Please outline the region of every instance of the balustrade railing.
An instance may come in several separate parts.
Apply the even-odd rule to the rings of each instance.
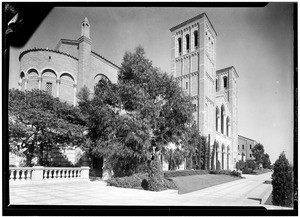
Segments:
[[[40,181],[61,180],[66,180],[89,179],[89,167],[49,167],[36,166],[32,167],[11,167],[9,168],[10,176],[10,182],[21,182]]]

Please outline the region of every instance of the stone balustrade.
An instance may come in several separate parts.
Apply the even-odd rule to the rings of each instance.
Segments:
[[[89,167],[51,167],[35,166],[32,167],[9,167],[9,176],[10,184],[14,184],[47,183],[52,182],[71,181],[89,181]]]

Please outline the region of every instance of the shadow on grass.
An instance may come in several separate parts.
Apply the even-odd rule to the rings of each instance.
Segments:
[[[207,174],[206,175],[202,175],[184,176],[171,178],[176,185],[178,189],[178,194],[183,194],[188,193],[199,190],[209,187],[233,181],[239,180],[242,178],[238,177],[231,176],[225,175],[221,175]]]

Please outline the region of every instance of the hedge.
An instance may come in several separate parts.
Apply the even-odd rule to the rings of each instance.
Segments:
[[[199,175],[201,175],[209,174],[209,170],[177,170],[175,171],[164,171],[164,175],[167,179],[169,178],[181,176]]]
[[[241,174],[240,173],[236,171],[224,170],[212,170],[208,173],[213,174],[215,174],[220,175],[218,174],[227,175],[241,177]]]
[[[108,186],[112,186],[126,188],[136,188],[140,189],[143,188],[142,185],[142,183],[144,179],[148,179],[148,174],[146,173],[139,173],[135,174],[131,175],[133,176],[129,176],[121,177],[111,178],[107,180],[106,181]]]
[[[121,177],[111,178],[107,180],[106,181],[108,186],[112,186],[126,188],[131,188],[140,189],[149,190],[149,175],[146,173],[136,173],[131,176]],[[177,189],[176,185],[171,181],[166,179],[162,179],[161,182],[160,187],[156,190],[161,191],[159,190],[173,189]]]

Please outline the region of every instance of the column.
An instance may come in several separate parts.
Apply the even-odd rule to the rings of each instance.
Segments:
[[[18,90],[21,91],[22,87],[22,81],[18,82]]]
[[[41,90],[42,88],[42,77],[38,77],[38,89]]]
[[[56,79],[56,88],[57,86],[56,92],[56,96],[59,97],[60,90],[60,86],[61,80],[60,79]]]
[[[77,100],[76,96],[77,90],[77,85],[75,84],[73,84],[74,94],[74,98],[73,102],[74,106],[76,106]]]
[[[28,79],[26,77],[24,80],[24,89],[27,90]]]
[[[229,170],[230,169],[229,166],[230,157],[230,153],[227,153],[227,169]]]

